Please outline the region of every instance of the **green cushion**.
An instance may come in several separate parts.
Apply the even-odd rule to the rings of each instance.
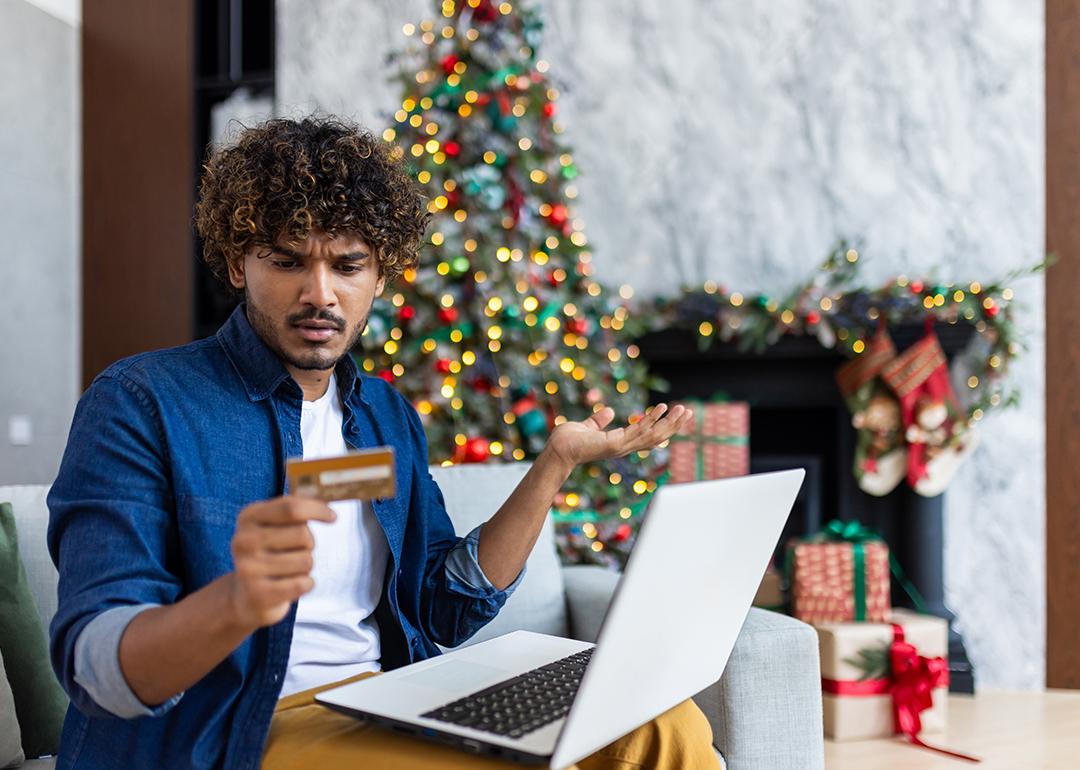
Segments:
[[[0,655],[0,768],[18,767],[24,761],[24,756],[21,746],[21,734],[14,705],[14,701],[10,687],[5,674],[2,655]]]
[[[54,674],[49,660],[46,635],[36,610],[19,554],[14,514],[10,503],[0,503],[0,649],[13,695],[22,737],[22,748],[27,758],[57,753],[62,725],[68,701]]]

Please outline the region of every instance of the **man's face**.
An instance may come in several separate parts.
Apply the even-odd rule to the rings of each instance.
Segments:
[[[264,249],[248,251],[241,264],[229,264],[230,280],[235,287],[244,289],[249,322],[266,344],[280,356],[290,370],[329,370],[357,343],[366,325],[374,297],[382,293],[385,281],[380,275],[373,250],[359,236],[338,235],[332,239],[320,230],[313,230],[305,241],[290,243],[279,241],[267,257]]]

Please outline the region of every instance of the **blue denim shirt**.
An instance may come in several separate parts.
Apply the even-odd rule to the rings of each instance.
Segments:
[[[297,604],[283,621],[254,633],[198,683],[145,716],[125,720],[106,710],[75,680],[75,647],[81,631],[105,611],[142,605],[172,604],[233,569],[230,545],[238,512],[250,503],[287,493],[285,461],[302,455],[300,428],[302,392],[280,361],[251,328],[241,305],[215,336],[180,347],[138,355],[116,363],[96,378],[79,402],[59,474],[49,494],[48,546],[59,571],[58,610],[49,628],[52,664],[72,703],[64,722],[57,768],[155,768],[258,768],[287,663]],[[525,571],[505,590],[473,583],[447,563],[470,543],[455,535],[441,492],[428,471],[424,428],[411,404],[383,380],[361,374],[348,356],[335,369],[343,402],[343,435],[350,447],[394,446],[397,484],[396,496],[372,503],[391,552],[377,617],[384,670],[440,654],[439,646],[460,645],[495,616]]]

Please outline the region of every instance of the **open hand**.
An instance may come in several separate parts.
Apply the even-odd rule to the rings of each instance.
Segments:
[[[636,451],[651,450],[677,433],[687,433],[693,419],[693,410],[680,404],[669,410],[664,402],[652,408],[637,422],[609,430],[605,430],[615,416],[612,407],[604,407],[585,420],[578,422],[565,422],[555,427],[549,437],[546,448],[568,465],[575,466],[584,463],[624,456]]]

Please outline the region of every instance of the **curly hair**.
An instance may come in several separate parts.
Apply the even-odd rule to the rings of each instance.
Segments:
[[[425,229],[430,218],[421,189],[392,150],[369,131],[335,118],[307,118],[301,120],[273,119],[242,131],[235,143],[212,153],[205,164],[196,211],[196,228],[203,241],[203,258],[213,274],[231,290],[227,265],[238,263],[251,248],[263,248],[267,253],[277,240],[303,241],[315,227],[331,235],[356,234],[374,250],[381,276],[392,282],[408,268],[416,266]]]

